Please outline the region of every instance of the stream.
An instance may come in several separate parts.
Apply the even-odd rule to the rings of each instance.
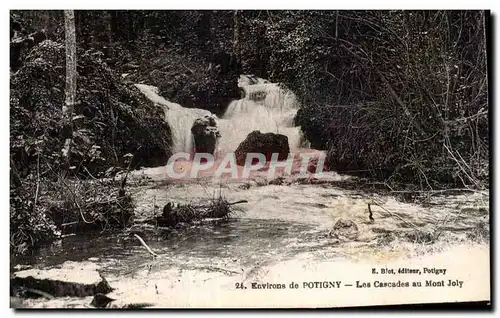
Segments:
[[[165,179],[165,166],[134,171],[128,184],[136,206],[137,220],[149,218],[168,202],[186,203],[205,202],[220,195],[230,201],[246,200],[228,220],[210,220],[169,230],[157,231],[154,227],[136,229],[159,258],[153,259],[140,242],[128,233],[91,233],[64,238],[34,251],[31,255],[11,258],[11,265],[26,264],[42,269],[56,267],[67,261],[90,262],[97,265],[101,272],[115,289],[110,296],[124,303],[148,302],[154,307],[302,306],[315,306],[356,303],[339,294],[334,302],[325,291],[318,290],[306,302],[302,295],[287,291],[290,300],[272,298],[268,291],[255,294],[250,290],[236,291],[235,283],[241,283],[248,287],[254,282],[287,283],[295,280],[339,278],[350,269],[376,262],[383,264],[442,253],[464,253],[478,259],[489,255],[489,239],[485,229],[489,224],[489,191],[471,191],[451,195],[431,194],[423,203],[403,202],[393,194],[369,192],[341,187],[342,182],[356,182],[355,178],[327,172],[319,183],[289,175],[281,184],[273,184],[268,180],[257,177],[246,180],[221,179],[209,176],[173,183]],[[279,132],[288,135],[291,150],[306,146],[299,127],[293,127],[291,119],[297,110],[294,98],[273,84],[261,81],[251,84],[242,84],[248,95],[243,99],[232,103],[226,115],[218,120],[223,140],[221,152],[232,151],[259,122],[264,122],[260,128],[264,132]],[[190,151],[193,147],[189,129],[195,119],[209,112],[203,110],[187,109],[161,98],[153,86],[138,85],[139,89],[153,101],[164,106],[166,118],[173,130],[175,151]],[[25,300],[28,307],[87,307],[92,298],[70,298]],[[355,238],[346,239],[331,231],[340,219],[356,223],[357,231]],[[439,233],[439,239],[428,243],[419,233]],[[370,222],[367,207],[371,203],[375,222]],[[264,108],[270,121],[262,121]],[[235,123],[244,123],[237,128]]]

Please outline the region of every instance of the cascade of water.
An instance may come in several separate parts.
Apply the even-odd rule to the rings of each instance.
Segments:
[[[260,78],[242,75],[238,84],[245,91],[245,97],[231,102],[222,118],[217,118],[218,127],[222,137],[219,141],[217,154],[221,155],[235,150],[248,134],[255,130],[259,130],[263,133],[269,132],[282,134],[288,137],[290,149],[295,150],[300,147],[303,137],[300,127],[294,127],[294,118],[299,106],[294,94],[281,88],[276,84]],[[205,115],[212,115],[208,110],[192,108],[186,108],[165,99],[158,94],[158,87],[142,84],[136,84],[136,87],[152,101],[163,106],[165,111],[165,119],[171,128],[174,152],[193,152],[193,140],[191,129],[194,121],[198,118]]]
[[[259,130],[263,133],[271,132],[285,135],[288,137],[290,148],[292,151],[300,147],[303,137],[300,127],[294,127],[294,118],[299,107],[298,103],[295,96],[292,92],[284,90],[278,85],[259,78],[244,75],[240,76],[239,85],[245,92],[245,98],[231,102],[224,115],[219,121],[219,127],[222,137],[219,143],[219,151],[223,153],[235,150],[238,146],[246,137],[251,132],[255,130]]]
[[[153,86],[142,84],[136,84],[136,87],[152,101],[163,106],[165,113],[165,119],[171,129],[173,145],[173,152],[185,152],[190,153],[193,149],[193,139],[191,131],[191,127],[196,119],[205,115],[211,115],[211,112],[202,109],[192,108],[185,108],[178,104],[169,101],[165,99],[158,94],[158,88]]]

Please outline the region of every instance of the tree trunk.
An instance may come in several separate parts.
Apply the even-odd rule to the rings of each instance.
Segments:
[[[71,149],[73,130],[72,120],[76,96],[77,75],[76,70],[76,40],[75,19],[73,10],[64,10],[65,24],[65,34],[66,56],[66,75],[65,98],[65,102],[62,108],[63,132],[63,136],[65,140],[64,146],[62,152],[63,156],[69,164],[71,153]]]
[[[239,61],[239,41],[240,31],[238,14],[238,10],[234,10],[233,17],[233,30],[234,28],[232,45],[233,43],[231,58],[231,65],[237,61]]]

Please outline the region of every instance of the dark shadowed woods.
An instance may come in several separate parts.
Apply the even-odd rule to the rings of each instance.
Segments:
[[[67,224],[83,219],[85,224],[98,224],[99,229],[127,225],[134,204],[123,190],[126,180],[113,177],[119,171],[127,172],[140,167],[165,165],[171,153],[172,140],[170,128],[164,120],[162,108],[144,97],[133,84],[140,83],[158,86],[160,95],[183,106],[206,109],[218,115],[223,114],[229,102],[240,97],[237,81],[239,74],[253,74],[284,86],[296,93],[301,105],[295,120],[314,149],[327,150],[329,167],[335,171],[363,176],[395,189],[403,185],[422,190],[463,187],[487,189],[489,180],[488,95],[486,37],[490,13],[480,11],[253,11],[74,11],[76,86],[70,114],[64,112],[67,104],[67,62],[68,24],[63,11],[11,11],[10,77],[11,245],[20,251],[59,234]],[[72,150],[69,157],[60,151],[66,147]]]

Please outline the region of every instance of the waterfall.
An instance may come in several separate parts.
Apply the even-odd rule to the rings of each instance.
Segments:
[[[185,152],[190,153],[193,149],[193,139],[191,131],[191,127],[196,119],[205,115],[209,115],[212,113],[204,109],[190,108],[185,108],[178,104],[169,101],[162,97],[158,93],[158,88],[153,86],[142,84],[136,84],[135,86],[152,101],[157,104],[163,106],[165,113],[165,119],[171,129],[173,145],[173,153],[180,152]]]
[[[231,102],[222,118],[217,118],[217,125],[222,137],[218,140],[217,155],[223,155],[228,152],[235,151],[238,146],[247,136],[252,131],[259,130],[263,133],[269,132],[282,134],[288,137],[290,150],[293,151],[300,147],[303,141],[303,137],[300,127],[294,127],[294,118],[299,106],[295,96],[292,92],[284,90],[276,84],[260,78],[241,74],[238,85],[242,88],[245,94],[243,98]],[[165,119],[171,128],[173,144],[173,152],[192,152],[194,147],[191,127],[196,119],[205,115],[211,115],[210,111],[194,108],[185,108],[178,104],[169,101],[159,95],[156,87],[143,84],[134,85],[153,102],[164,107]]]
[[[289,145],[292,152],[300,147],[303,140],[303,136],[300,127],[294,127],[294,118],[299,107],[298,103],[295,96],[292,92],[285,90],[278,85],[263,79],[241,74],[238,85],[245,93],[245,97],[231,102],[222,118],[218,122],[222,137],[219,142],[219,152],[224,153],[235,150],[238,146],[246,137],[251,132],[255,130],[259,130],[263,133],[269,132],[282,134],[288,137]]]

